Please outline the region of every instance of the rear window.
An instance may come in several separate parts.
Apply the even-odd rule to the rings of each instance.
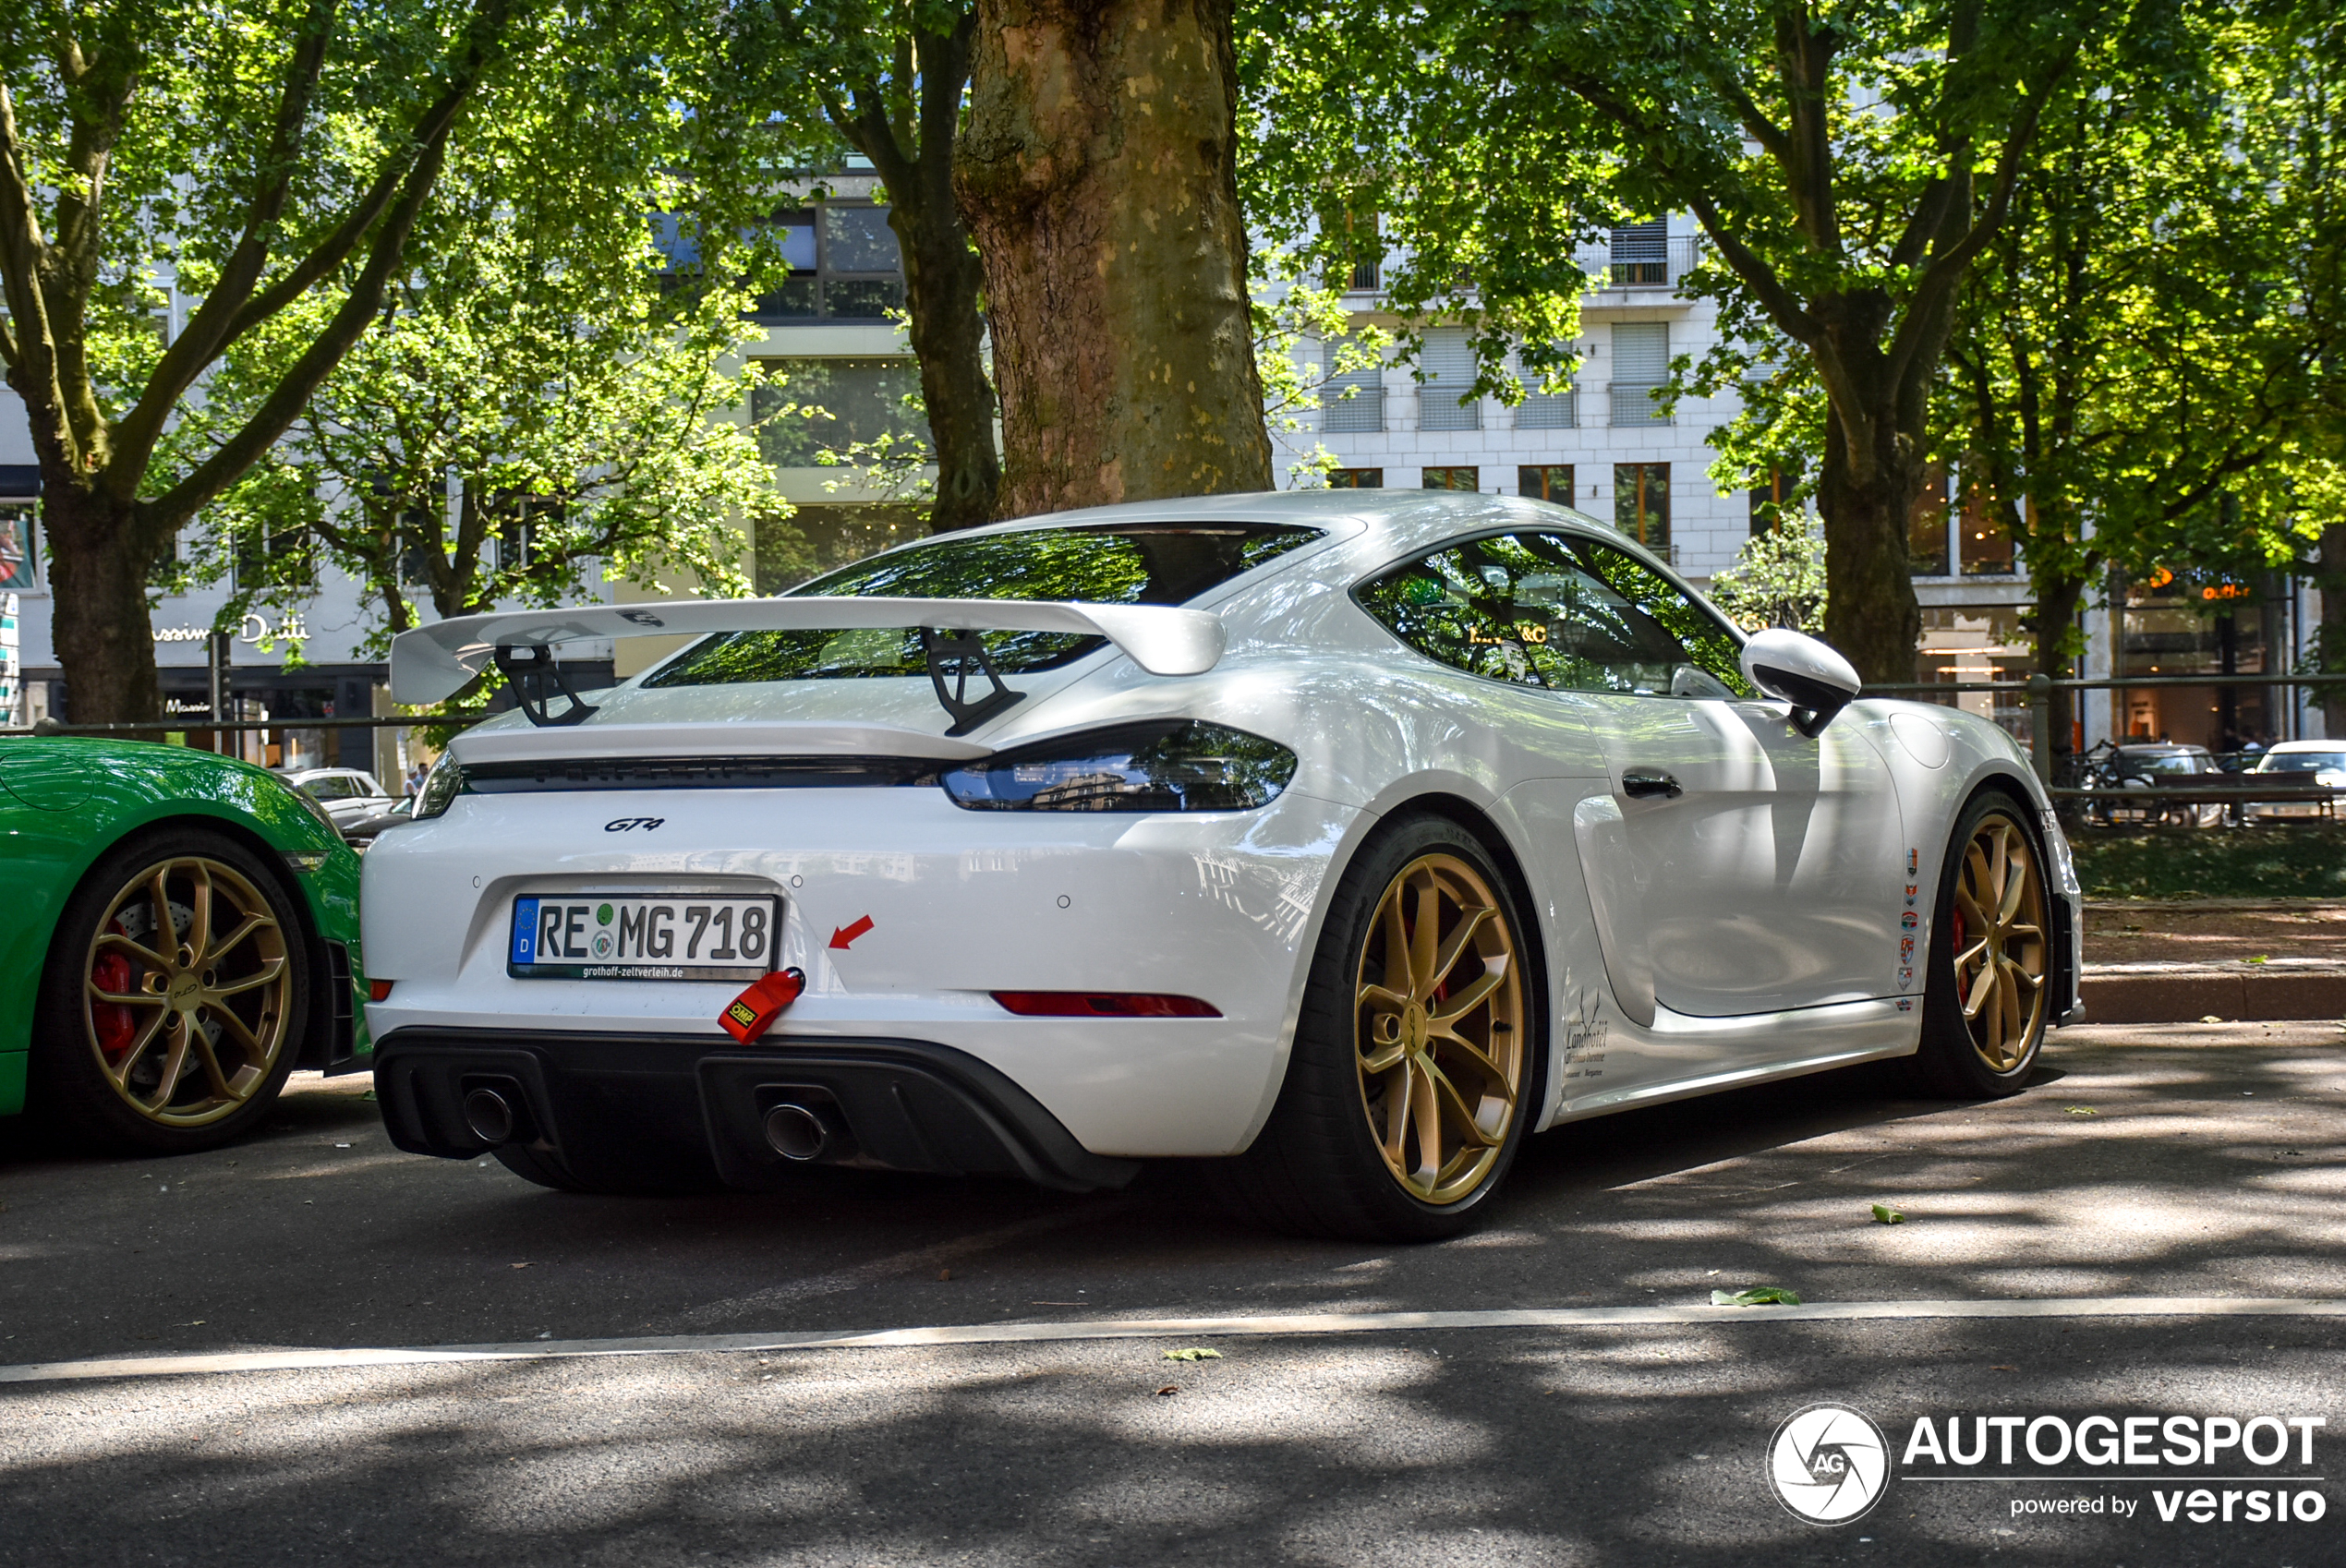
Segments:
[[[794,589],[789,597],[822,596],[1023,599],[1122,605],[1181,605],[1321,536],[1320,529],[1277,525],[1208,524],[1039,529],[996,535],[943,537],[854,563]],[[658,687],[824,678],[925,676],[925,656],[916,629],[854,629],[737,633],[706,639],[645,681]],[[1078,659],[1101,645],[1102,639],[1070,633],[999,631],[981,633],[988,654],[1004,673],[1049,669]]]

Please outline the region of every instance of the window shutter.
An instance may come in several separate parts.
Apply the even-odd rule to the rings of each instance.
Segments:
[[[1420,428],[1426,430],[1473,430],[1481,428],[1480,400],[1470,400],[1462,405],[1457,401],[1476,380],[1476,360],[1464,328],[1437,328],[1427,332],[1419,366],[1427,378],[1420,389]]]
[[[1318,393],[1324,413],[1323,429],[1329,432],[1380,432],[1385,430],[1383,366],[1373,365],[1341,374],[1334,372],[1341,352],[1357,339],[1330,340],[1324,346],[1323,367],[1326,373]]]
[[[1667,382],[1670,354],[1667,322],[1617,324],[1613,328],[1612,406],[1614,425],[1667,425],[1671,418],[1650,393]]]

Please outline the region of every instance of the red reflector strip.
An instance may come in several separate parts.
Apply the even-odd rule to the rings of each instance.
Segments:
[[[369,982],[369,1000],[377,1002],[387,1000],[393,991],[393,982],[389,980],[372,980]]]
[[[1021,1017],[1058,1017],[1218,1018],[1224,1015],[1209,1003],[1189,996],[1155,994],[1012,991],[991,992],[995,1000],[1007,1010]]]

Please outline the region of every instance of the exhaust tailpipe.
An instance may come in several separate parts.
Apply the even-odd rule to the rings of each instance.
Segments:
[[[512,1140],[517,1128],[517,1118],[514,1108],[505,1096],[493,1089],[479,1086],[466,1093],[461,1104],[467,1127],[477,1138],[492,1146],[501,1146]]]
[[[770,1147],[784,1158],[797,1164],[816,1160],[831,1146],[834,1134],[828,1121],[820,1112],[796,1102],[785,1102],[773,1106],[764,1117],[764,1131]]]

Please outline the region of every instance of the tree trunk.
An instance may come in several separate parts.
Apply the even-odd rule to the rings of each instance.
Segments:
[[[1004,426],[1005,472],[998,513],[1013,516],[1153,498],[1271,488],[1271,453],[1252,348],[1235,172],[1235,71],[1229,0],[981,0],[970,115],[957,154],[956,189],[983,258]]]
[[[67,722],[135,722],[160,718],[162,710],[147,592],[147,576],[156,549],[147,541],[132,503],[115,502],[103,494],[82,488],[44,462],[42,511],[50,559],[52,638],[59,663],[67,675]]]
[[[2315,643],[2315,663],[2319,673],[2346,675],[2346,523],[2326,525],[2319,538],[2319,571],[2315,579],[2320,597],[2320,610]],[[2322,706],[2325,737],[2335,740],[2346,736],[2346,686],[2316,687]]]
[[[982,355],[985,325],[979,308],[985,274],[953,198],[950,142],[933,149],[925,143],[906,191],[890,182],[889,221],[898,235],[905,271],[911,344],[919,364],[924,398],[938,474],[930,527],[939,533],[989,522],[994,516],[1002,476],[995,432],[996,402]]]
[[[2074,657],[2069,638],[2089,583],[2086,579],[2031,561],[2029,578],[2034,597],[2032,644],[2034,671],[2058,681],[2069,677]],[[2053,753],[2057,759],[2074,751],[2074,718],[2077,692],[2058,687],[2050,694]]]
[[[1909,517],[1923,490],[1926,475],[1918,435],[1902,431],[1891,416],[1844,408],[1838,396],[1827,421],[1826,451],[1819,480],[1818,503],[1824,525],[1829,595],[1824,638],[1849,659],[1868,684],[1912,682],[1915,679],[1921,616],[1912,580],[1908,546]]]

